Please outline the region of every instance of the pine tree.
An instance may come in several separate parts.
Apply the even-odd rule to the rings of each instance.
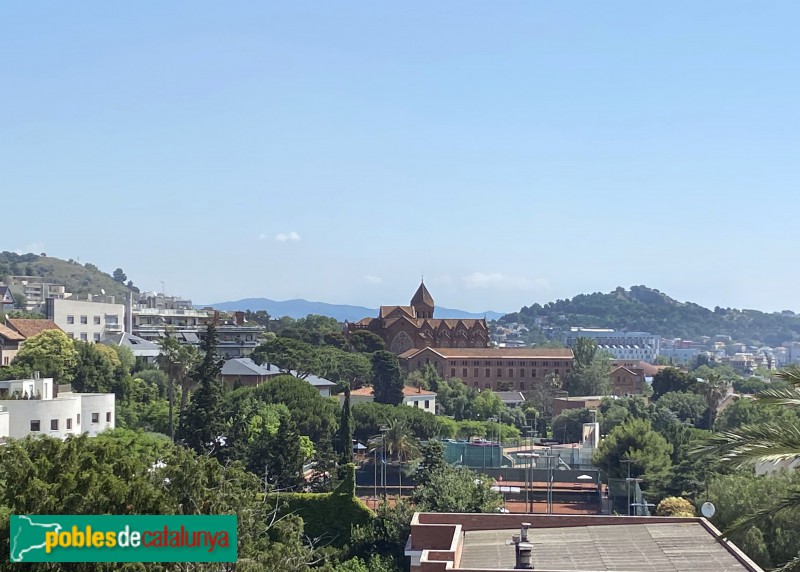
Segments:
[[[303,464],[304,458],[300,443],[300,438],[295,424],[290,415],[282,412],[279,429],[276,434],[265,439],[265,461],[264,466],[267,482],[282,490],[297,490],[304,482]]]
[[[374,353],[372,358],[373,374],[374,402],[395,405],[402,403],[403,399],[403,380],[397,356],[387,351],[379,351]]]
[[[347,383],[344,389],[344,398],[340,421],[339,434],[339,450],[342,464],[352,463],[353,459],[353,427],[354,421],[351,413],[350,400],[350,387]]]
[[[214,452],[218,453],[224,444],[224,423],[222,405],[224,385],[220,378],[222,363],[216,355],[216,350],[218,338],[214,323],[209,323],[203,347],[205,353],[202,361],[195,370],[192,376],[198,384],[198,388],[194,393],[180,429],[180,435],[185,444],[199,453]]]

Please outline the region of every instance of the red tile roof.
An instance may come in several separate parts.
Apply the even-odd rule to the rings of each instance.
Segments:
[[[8,326],[26,338],[26,339],[48,330],[57,330],[61,331],[61,329],[53,320],[39,319],[7,318],[7,324]]]
[[[13,341],[24,341],[25,337],[17,332],[9,328],[2,324],[0,324],[0,336],[8,340]]]
[[[421,396],[435,396],[438,395],[434,392],[422,389],[419,390],[413,387],[408,386],[404,386],[403,391],[404,397]],[[369,397],[373,396],[374,392],[373,388],[367,386],[351,391],[351,396],[355,395],[358,396],[365,396]]]
[[[571,349],[565,348],[545,348],[541,349],[533,348],[422,348],[424,349],[410,350],[400,355],[404,358],[410,358],[418,352],[429,350],[437,353],[444,358],[449,358],[456,359],[463,358],[467,359],[471,358],[524,359],[550,359],[554,358],[567,359],[572,359],[574,355]]]

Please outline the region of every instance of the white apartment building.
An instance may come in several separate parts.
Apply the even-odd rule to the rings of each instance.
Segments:
[[[61,392],[57,397],[53,396],[54,387],[52,378],[35,379],[0,381],[0,437],[23,438],[29,435],[44,435],[61,438],[84,433],[94,436],[107,429],[113,429],[115,425],[115,394]]]
[[[123,332],[125,323],[125,305],[104,301],[50,298],[45,302],[47,318],[55,322],[69,337],[88,342],[98,342],[103,339]]]
[[[46,300],[54,298],[62,299],[70,297],[70,293],[66,292],[64,285],[52,283],[43,282],[35,277],[25,276],[10,276],[7,283],[11,286],[15,286],[17,291],[21,290],[26,299],[26,310],[31,311],[35,310],[45,304]]]
[[[612,329],[572,327],[563,338],[564,345],[571,348],[575,346],[577,339],[582,337],[593,340],[601,350],[611,354],[615,359],[638,360],[652,363],[656,356],[660,355],[661,345],[661,337],[645,332],[618,332]]]

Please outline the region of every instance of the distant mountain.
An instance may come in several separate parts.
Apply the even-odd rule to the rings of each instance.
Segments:
[[[680,302],[657,290],[642,286],[633,286],[628,290],[620,287],[609,293],[582,294],[569,299],[524,307],[518,312],[506,315],[499,319],[501,323],[521,322],[531,328],[540,328],[555,338],[570,327],[605,327],[623,331],[644,331],[664,336],[695,340],[702,336],[729,335],[735,340],[754,345],[778,346],[787,341],[800,340],[800,318],[792,312],[770,313],[747,309],[742,310],[716,307],[712,310],[690,302]]]
[[[332,304],[321,302],[312,302],[302,299],[296,299],[284,301],[277,301],[265,298],[247,298],[241,300],[215,303],[206,305],[217,309],[226,311],[247,310],[255,311],[264,310],[274,317],[288,316],[296,319],[305,317],[310,314],[315,314],[331,317],[341,322],[346,321],[357,321],[365,317],[374,317],[378,315],[378,309],[358,306]],[[502,313],[488,311],[484,313],[475,313],[454,309],[450,309],[436,306],[435,317],[439,318],[458,319],[481,318],[485,316],[487,320],[495,320],[501,317]]]

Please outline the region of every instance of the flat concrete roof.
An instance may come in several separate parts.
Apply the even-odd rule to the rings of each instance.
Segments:
[[[698,522],[631,524],[545,528],[531,528],[528,532],[528,542],[533,544],[533,565],[535,570],[579,571],[660,572],[741,572],[749,569],[741,563]],[[505,543],[519,531],[505,529],[501,530],[473,530],[465,532],[462,556],[459,569],[513,569],[515,565],[515,548]]]

